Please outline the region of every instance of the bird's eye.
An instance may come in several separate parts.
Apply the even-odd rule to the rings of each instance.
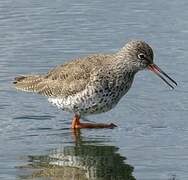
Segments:
[[[138,58],[142,60],[145,59],[145,55],[143,53],[139,53],[141,54],[138,54]]]

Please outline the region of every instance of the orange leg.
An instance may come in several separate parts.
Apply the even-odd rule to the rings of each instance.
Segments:
[[[117,127],[116,125],[112,123],[110,124],[96,123],[97,124],[93,123],[94,124],[90,123],[81,123],[80,120],[80,116],[76,115],[75,114],[74,120],[73,118],[71,128],[74,129],[89,128],[112,128]]]

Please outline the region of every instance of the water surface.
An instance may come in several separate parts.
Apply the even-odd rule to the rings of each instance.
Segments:
[[[188,68],[187,61],[188,57],[187,44],[188,31],[187,10],[188,2],[184,0],[180,1],[151,1],[147,0],[139,1],[112,1],[88,1],[84,0],[76,1],[71,0],[67,1],[48,1],[1,0],[0,5],[0,133],[0,178],[4,180],[21,179],[71,179],[123,180],[128,179],[151,180],[188,180],[188,174],[187,170],[188,164],[188,89]],[[115,52],[130,39],[142,39],[148,42],[155,50],[155,62],[177,80],[179,86],[172,91],[154,75],[149,72],[144,71],[137,74],[132,89],[121,101],[116,108],[107,113],[88,117],[92,121],[116,123],[119,128],[103,130],[84,130],[74,133],[69,129],[72,115],[58,110],[47,103],[46,98],[36,95],[16,91],[13,87],[11,82],[15,76],[28,73],[44,73],[56,65],[75,58],[98,52]]]

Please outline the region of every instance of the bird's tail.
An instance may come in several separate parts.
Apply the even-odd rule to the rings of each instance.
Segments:
[[[44,76],[40,75],[29,75],[25,76],[20,76],[16,77],[14,82],[12,83],[15,84],[16,89],[28,92],[38,92],[38,89],[41,87],[39,87],[41,82],[44,80]]]

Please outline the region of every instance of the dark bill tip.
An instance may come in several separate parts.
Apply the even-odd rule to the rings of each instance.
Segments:
[[[174,80],[168,75],[163,71],[156,65],[154,64],[150,64],[149,66],[148,64],[148,69],[153,72],[158,76],[168,85],[173,89],[174,89],[174,86],[167,81],[164,77],[165,77],[169,80],[174,84],[177,86],[177,82]]]

